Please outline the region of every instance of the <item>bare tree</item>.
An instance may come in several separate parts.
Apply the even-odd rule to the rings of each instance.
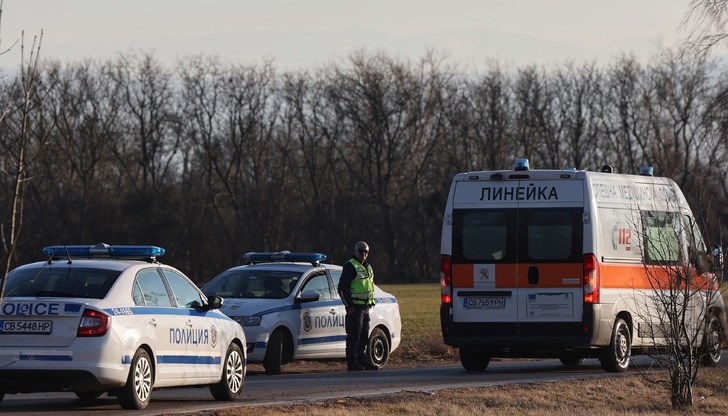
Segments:
[[[689,9],[681,25],[688,33],[686,44],[682,53],[695,54],[700,57],[705,57],[719,45],[728,40],[728,0],[691,0]]]
[[[633,335],[649,339],[656,353],[653,358],[664,372],[641,372],[645,378],[657,384],[664,385],[670,392],[673,409],[682,411],[690,409],[693,404],[693,388],[702,366],[715,366],[720,359],[725,316],[720,293],[721,273],[716,273],[721,265],[714,263],[701,235],[700,228],[693,217],[677,210],[679,195],[671,188],[665,188],[651,196],[652,201],[640,205],[640,218],[633,218],[636,241],[641,250],[648,286],[635,288],[636,297],[640,298]],[[669,383],[659,376],[667,373]]]
[[[13,175],[14,191],[12,196],[10,212],[10,219],[8,223],[2,222],[0,229],[4,257],[4,265],[3,276],[9,272],[15,260],[15,254],[23,225],[24,217],[25,189],[29,180],[28,167],[37,155],[32,147],[31,122],[31,114],[34,109],[34,103],[33,96],[36,92],[36,87],[40,80],[41,74],[39,62],[43,32],[38,36],[34,36],[30,51],[26,55],[24,36],[24,31],[21,37],[20,47],[21,51],[21,63],[18,83],[19,103],[16,110],[19,114],[20,128],[15,142],[6,150],[10,158],[9,174]],[[3,290],[5,281],[3,278]]]

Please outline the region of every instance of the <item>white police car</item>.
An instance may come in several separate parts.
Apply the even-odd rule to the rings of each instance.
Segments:
[[[243,325],[248,340],[247,349],[249,362],[261,362],[267,374],[278,374],[281,370],[281,365],[299,359],[318,359],[345,358],[345,308],[338,294],[337,289],[342,270],[341,266],[320,263],[327,257],[320,253],[294,253],[288,252],[270,253],[253,252],[244,254],[243,261],[248,264],[229,269],[213,279],[201,289],[208,296],[220,296],[226,299],[222,311]],[[399,346],[401,339],[401,318],[396,297],[376,287],[376,304],[371,310],[370,336],[368,342],[369,368],[382,368],[387,362],[391,353]]]
[[[179,271],[156,261],[166,250],[153,246],[112,246],[98,244],[94,246],[51,246],[43,249],[49,260],[20,266],[8,274],[3,297],[0,301],[0,400],[8,393],[72,391],[81,399],[94,399],[105,392],[115,395],[123,408],[141,409],[147,406],[153,388],[189,385],[209,385],[212,395],[219,400],[233,400],[241,396],[246,367],[245,337],[241,326],[219,311],[222,301],[219,297],[205,297],[194,284]]]

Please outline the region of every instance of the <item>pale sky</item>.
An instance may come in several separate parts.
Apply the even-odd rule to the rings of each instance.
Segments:
[[[216,55],[226,62],[253,64],[272,58],[279,69],[313,69],[334,60],[345,59],[351,52],[363,49],[374,52],[384,52],[394,57],[417,60],[429,49],[446,53],[450,61],[468,68],[480,68],[495,60],[512,68],[535,64],[549,66],[567,62],[608,64],[623,53],[631,53],[645,62],[666,48],[676,46],[684,36],[680,24],[688,8],[687,0],[293,0],[4,0],[0,36],[2,50],[6,48],[25,31],[26,45],[43,29],[42,57],[72,62],[86,58],[107,59],[129,51],[150,51],[165,64],[173,64],[177,58],[199,54]],[[18,50],[0,56],[0,67],[18,66]]]

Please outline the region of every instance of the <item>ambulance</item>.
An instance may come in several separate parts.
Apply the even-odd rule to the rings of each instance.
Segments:
[[[671,179],[652,176],[652,168],[643,168],[640,175],[618,174],[608,165],[599,172],[572,169],[556,170],[531,170],[527,159],[518,159],[513,170],[467,172],[454,175],[445,208],[441,240],[441,328],[445,344],[458,348],[461,363],[467,371],[485,371],[492,357],[559,358],[565,366],[581,364],[585,358],[598,358],[606,372],[626,371],[632,355],[651,353],[668,344],[665,298],[685,299],[687,321],[685,339],[701,347],[701,363],[714,366],[720,360],[725,318],[725,312],[715,273],[721,250],[717,245],[708,253],[695,219],[680,189]]]

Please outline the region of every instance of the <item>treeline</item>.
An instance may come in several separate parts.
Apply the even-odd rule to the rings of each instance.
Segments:
[[[509,71],[495,64],[482,73],[470,74],[451,65],[433,53],[416,62],[363,52],[310,71],[278,72],[271,61],[248,66],[231,64],[206,56],[186,58],[174,69],[161,65],[152,54],[124,54],[109,62],[45,63],[33,95],[24,100],[22,83],[10,73],[0,80],[0,105],[10,111],[0,127],[0,217],[4,239],[9,226],[21,132],[27,126],[27,173],[21,232],[14,264],[42,259],[41,246],[55,244],[155,244],[168,249],[163,261],[179,268],[200,283],[238,262],[245,251],[283,250],[324,252],[337,264],[347,260],[357,239],[369,241],[378,282],[437,281],[439,274],[439,243],[444,204],[452,174],[463,171],[511,168],[516,157],[529,157],[532,168],[574,168],[596,170],[606,163],[625,173],[636,173],[641,165],[653,165],[657,175],[673,177],[683,189],[694,208],[703,214],[711,239],[718,239],[727,217],[728,81],[709,63],[667,58],[646,66],[626,55],[607,66],[565,64],[551,69],[532,66]]]

